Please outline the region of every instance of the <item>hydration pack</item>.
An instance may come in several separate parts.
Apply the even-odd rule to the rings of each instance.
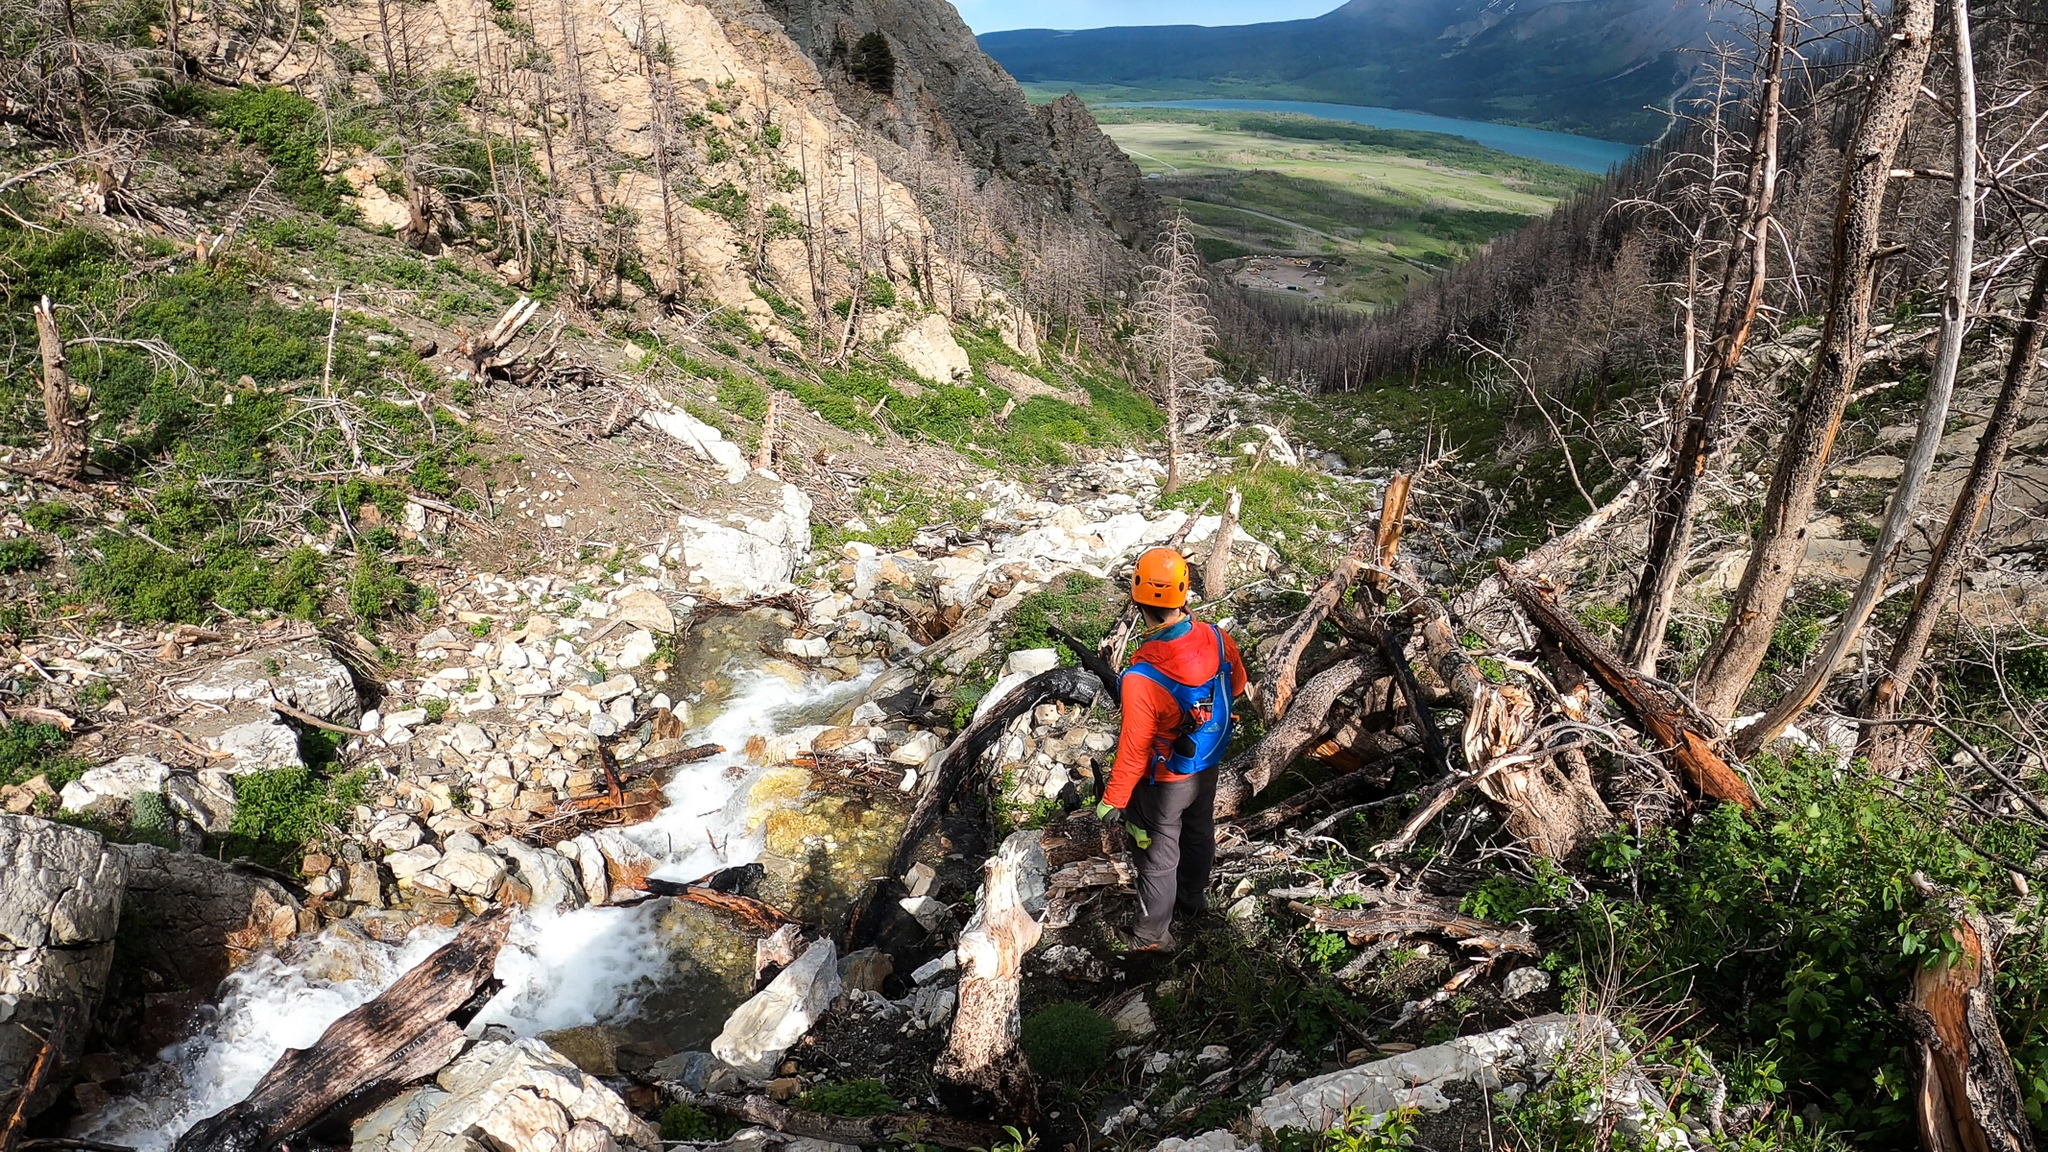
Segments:
[[[1156,758],[1152,766],[1180,775],[1195,774],[1217,766],[1231,737],[1232,719],[1230,710],[1232,669],[1224,649],[1221,630],[1209,624],[1217,646],[1218,666],[1216,675],[1206,683],[1194,686],[1184,685],[1147,662],[1135,662],[1123,675],[1138,675],[1160,686],[1171,695],[1181,710],[1182,720],[1169,756]]]

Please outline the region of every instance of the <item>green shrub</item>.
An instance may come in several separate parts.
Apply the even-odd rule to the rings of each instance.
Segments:
[[[19,784],[38,775],[45,775],[54,790],[77,778],[85,768],[84,761],[58,756],[69,745],[69,737],[54,725],[17,722],[0,730],[0,785]]]
[[[720,1139],[727,1134],[715,1120],[700,1109],[690,1104],[675,1103],[667,1106],[661,1113],[659,1123],[661,1138],[666,1141],[704,1140]]]
[[[12,539],[0,542],[0,574],[13,574],[42,566],[49,560],[49,554],[37,542],[27,539]]]
[[[322,170],[327,131],[320,107],[305,97],[282,87],[243,87],[220,98],[214,108],[215,123],[236,135],[241,141],[261,148],[277,170],[276,183],[279,190],[303,210],[331,217],[344,216],[342,196],[350,190],[344,181],[326,176]]]
[[[1102,1066],[1114,1045],[1115,1027],[1110,1019],[1084,1004],[1070,1001],[1054,1004],[1033,1014],[1022,1021],[1021,1041],[1031,1065],[1042,1074],[1058,1080],[1082,1076]]]
[[[359,771],[329,780],[305,767],[282,767],[243,774],[234,778],[236,809],[225,840],[228,854],[247,855],[272,866],[287,864],[302,848],[342,822],[353,805],[361,801],[365,791],[364,777]]]
[[[361,625],[366,627],[373,622],[398,613],[412,610],[417,602],[417,588],[374,553],[366,551],[360,555],[347,589],[349,607]]]
[[[27,505],[20,510],[23,518],[30,526],[44,532],[59,532],[76,517],[76,509],[66,503],[51,501],[42,501]]]
[[[1101,642],[1121,618],[1128,600],[1111,581],[1080,572],[1067,572],[1021,601],[1004,622],[1003,646],[1009,650],[1050,647],[1058,650],[1063,666],[1075,663],[1075,656],[1049,633],[1055,626],[1089,646]]]
[[[796,1106],[804,1110],[828,1114],[854,1116],[876,1116],[893,1114],[902,1110],[902,1105],[879,1080],[865,1078],[848,1081],[827,1081],[808,1090],[797,1099]]]

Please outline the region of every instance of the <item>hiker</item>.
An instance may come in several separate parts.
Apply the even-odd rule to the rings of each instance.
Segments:
[[[1119,813],[1135,846],[1139,873],[1137,918],[1128,942],[1134,951],[1171,951],[1175,947],[1170,930],[1175,906],[1194,914],[1207,910],[1206,892],[1215,854],[1214,813],[1218,766],[1231,736],[1231,700],[1245,691],[1248,677],[1235,642],[1216,625],[1196,622],[1186,610],[1190,567],[1180,552],[1156,547],[1139,556],[1130,593],[1149,626],[1129,668],[1121,675],[1122,725],[1116,760],[1095,814],[1104,821]]]

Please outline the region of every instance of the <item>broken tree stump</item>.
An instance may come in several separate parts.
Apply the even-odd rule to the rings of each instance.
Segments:
[[[1037,1085],[1019,1040],[1019,995],[1023,958],[1039,942],[1047,866],[1038,832],[1013,833],[986,865],[984,884],[974,917],[958,940],[957,952],[963,973],[951,1035],[934,1068],[936,1076],[1007,1122],[1029,1125],[1038,1119]],[[1035,913],[1028,903],[1040,905]]]
[[[2031,1129],[2009,1051],[2004,1044],[1996,1015],[1996,951],[2001,938],[1997,927],[1966,907],[1956,907],[1949,932],[1958,948],[1954,952],[1938,951],[1916,971],[1909,999],[1900,1008],[1913,1033],[1918,1084],[1914,1102],[1923,1146],[1929,1152],[2033,1152]]]
[[[501,986],[491,974],[512,922],[511,909],[501,907],[472,920],[451,940],[397,980],[379,996],[341,1017],[309,1048],[287,1050],[243,1101],[201,1122],[174,1143],[173,1152],[267,1152],[329,1118],[339,1105],[365,1097],[364,1090],[383,1085],[395,1088],[435,1073],[459,1052],[464,1041],[461,1029]]]

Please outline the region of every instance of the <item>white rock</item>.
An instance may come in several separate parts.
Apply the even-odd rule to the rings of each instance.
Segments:
[[[1040,648],[1011,652],[1005,660],[1005,677],[1019,675],[1027,677],[1053,670],[1059,666],[1059,655],[1056,649]]]
[[[828,640],[820,635],[810,637],[788,637],[783,642],[784,651],[790,655],[806,659],[823,659],[830,654],[830,645]]]
[[[432,870],[452,885],[456,890],[468,895],[487,897],[493,895],[507,874],[506,865],[498,856],[482,851],[466,849],[448,852]]]
[[[1200,1135],[1184,1138],[1172,1137],[1162,1141],[1153,1148],[1152,1152],[1256,1152],[1260,1145],[1254,1144],[1248,1146],[1240,1143],[1237,1134],[1227,1129],[1217,1129]]]
[[[497,663],[502,669],[527,669],[533,662],[532,656],[520,643],[508,641],[497,653]]]
[[[1117,1031],[1134,1036],[1149,1036],[1156,1028],[1150,1007],[1143,995],[1137,995],[1124,1004],[1112,1018],[1112,1022]]]
[[[892,762],[916,768],[924,766],[941,750],[942,744],[935,734],[927,730],[918,732],[890,753],[888,759]]]
[[[639,629],[630,634],[619,652],[616,662],[619,667],[629,669],[640,667],[653,657],[657,650],[657,642],[652,632],[645,629]]]
[[[622,696],[612,700],[606,708],[606,713],[613,722],[622,727],[632,724],[635,718],[634,700],[629,696]]]
[[[928,983],[944,972],[957,968],[958,962],[957,951],[949,950],[918,967],[912,974],[913,982],[920,985]]]
[[[171,774],[167,766],[148,756],[130,755],[89,769],[63,787],[59,795],[61,808],[65,811],[86,811],[130,801],[134,795],[144,792],[162,792]]]
[[[412,817],[403,813],[394,813],[379,820],[369,828],[365,837],[370,843],[389,853],[406,851],[419,845],[424,837],[424,831]]]
[[[453,726],[452,733],[454,746],[464,754],[474,755],[494,749],[495,745],[489,734],[477,724],[470,722],[462,722]]]
[[[918,778],[918,769],[907,767],[898,785],[899,791],[907,793],[915,788]]]
[[[711,1051],[746,1078],[760,1081],[771,1075],[781,1055],[808,1031],[815,1020],[841,992],[836,949],[830,937],[811,944],[801,956],[782,971],[768,987],[744,1003],[728,1019],[720,1035],[712,1042]]]
[[[900,906],[928,931],[938,931],[945,922],[950,919],[950,910],[946,904],[928,895],[904,897],[899,902]]]
[[[384,864],[398,881],[410,880],[430,870],[440,862],[442,854],[433,844],[421,844],[412,848],[388,854],[383,859]]]
[[[673,612],[665,601],[657,594],[643,589],[629,591],[620,595],[616,602],[618,616],[630,624],[661,634],[672,634],[676,628]]]
[[[809,552],[811,501],[801,490],[786,484],[782,487],[780,508],[763,520],[734,515],[727,524],[686,516],[678,520],[690,583],[723,598],[765,595],[786,589],[799,563]]]
[[[382,730],[387,736],[408,730],[413,727],[426,722],[429,713],[423,708],[414,708],[388,713],[383,718]]]
[[[649,406],[638,414],[639,421],[680,441],[701,458],[725,469],[728,484],[737,484],[745,479],[750,469],[744,454],[739,446],[725,440],[719,430],[698,420],[679,408],[660,408]]]
[[[950,324],[944,315],[934,312],[905,327],[890,346],[890,350],[917,374],[931,381],[944,383],[967,378],[972,372],[972,366],[968,356],[952,335]]]
[[[297,733],[272,714],[268,713],[262,717],[229,727],[219,735],[206,738],[205,743],[213,749],[227,753],[233,758],[232,771],[245,772],[284,767],[300,767],[304,765],[299,753]]]
[[[196,679],[172,689],[173,693],[191,701],[219,704],[275,698],[321,719],[351,727],[361,714],[360,700],[348,669],[315,640],[311,642],[251,652],[225,660],[203,671]]]
[[[1216,1071],[1230,1064],[1232,1060],[1232,1055],[1229,1049],[1223,1045],[1213,1044],[1204,1047],[1195,1057],[1195,1064],[1198,1070],[1205,1072]]]
[[[1552,979],[1549,973],[1537,967],[1523,967],[1510,972],[1503,981],[1503,993],[1508,1000],[1518,1000],[1543,992],[1551,986]]]

